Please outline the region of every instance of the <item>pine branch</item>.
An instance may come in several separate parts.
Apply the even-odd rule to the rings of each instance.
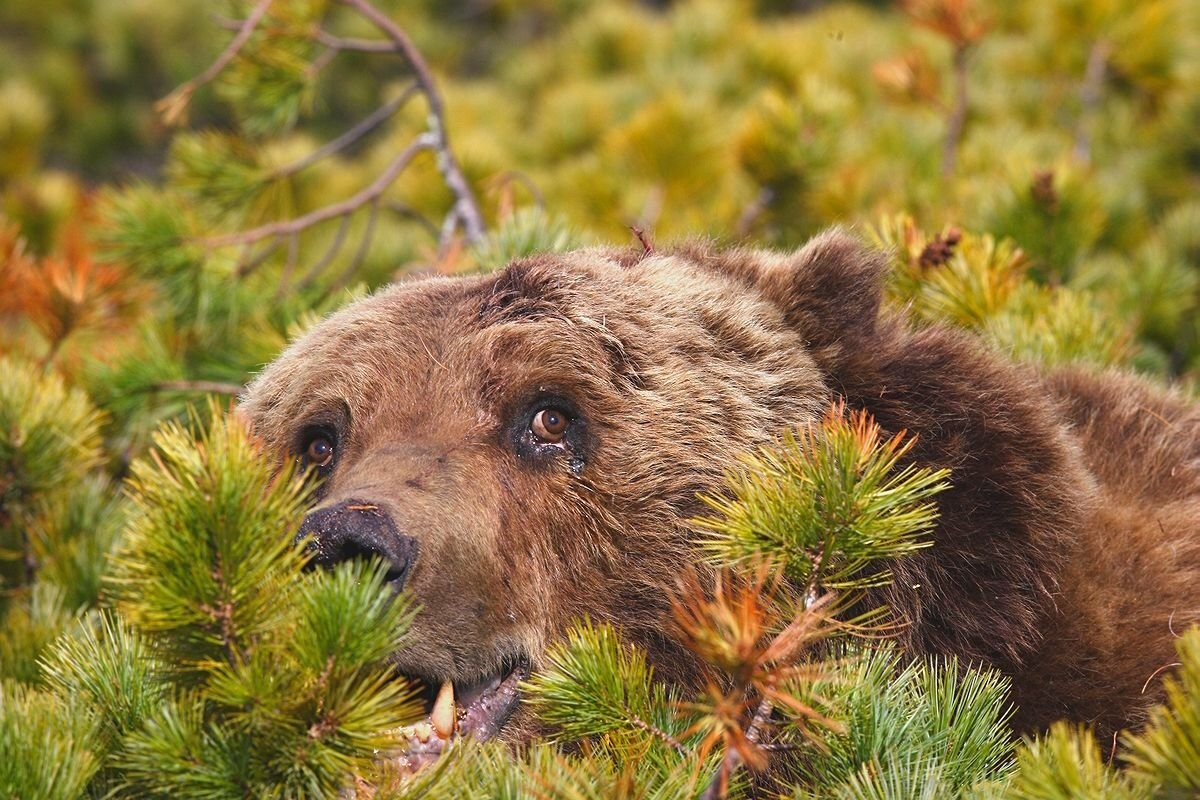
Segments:
[[[952,59],[952,68],[954,80],[954,98],[947,115],[946,130],[943,146],[942,164],[941,168],[943,176],[951,176],[955,170],[959,145],[962,138],[968,111],[968,92],[967,69],[970,43],[961,42],[955,44]]]
[[[378,216],[380,205],[377,201],[370,204],[366,226],[355,253],[346,267],[326,288],[321,295],[321,301],[345,288],[356,271],[364,260],[374,236],[375,226]]]
[[[0,798],[37,798],[41,800],[75,800],[89,795],[87,791],[90,780],[100,766],[97,750],[97,725],[93,716],[69,701],[23,684],[1,681],[0,686],[0,752],[5,756],[0,761]]]
[[[253,243],[267,238],[287,236],[303,231],[327,220],[351,214],[379,198],[384,193],[413,158],[420,152],[434,147],[435,139],[429,132],[422,134],[391,162],[381,175],[367,187],[344,201],[323,207],[293,220],[270,223],[245,231],[211,237],[204,240],[208,246],[213,247]]]
[[[1126,735],[1124,742],[1128,750],[1125,760],[1130,771],[1157,788],[1156,797],[1172,797],[1195,796],[1200,792],[1200,628],[1193,627],[1175,642],[1180,658],[1176,668],[1165,681],[1166,702],[1151,711],[1150,724],[1138,735]]]
[[[662,724],[672,704],[660,685],[653,683],[651,670],[641,652],[623,645],[611,627],[584,622],[573,627],[562,644],[552,646],[547,656],[547,665],[530,679],[528,701],[543,719],[557,727],[559,739],[570,740],[623,731],[636,730],[682,754],[683,748],[678,736]]]
[[[209,83],[225,70],[247,43],[256,28],[267,12],[273,0],[259,0],[245,20],[241,23],[237,33],[225,49],[203,73],[181,85],[156,104],[156,109],[163,117],[167,125],[173,125],[182,121],[193,94],[200,88]]]
[[[702,800],[719,800],[727,796],[730,780],[735,772],[744,764],[744,756],[739,748],[728,748],[718,771],[701,796]],[[770,699],[764,696],[757,707],[750,724],[745,731],[744,738],[751,745],[758,745],[763,727],[774,709]]]
[[[143,721],[161,702],[167,690],[164,667],[154,656],[148,643],[111,611],[89,615],[81,620],[70,634],[59,638],[48,650],[42,660],[45,683],[64,696],[76,696],[87,700],[98,712],[105,737],[113,744],[121,736],[140,727]]]
[[[932,31],[942,37],[952,46],[953,100],[947,110],[946,134],[943,143],[942,176],[951,176],[955,170],[958,148],[962,137],[968,110],[967,68],[969,55],[973,47],[987,31],[988,23],[981,18],[979,6],[972,0],[902,0],[902,5],[915,23]]]
[[[339,37],[319,27],[304,33],[312,42],[325,48],[305,73],[308,82],[341,51],[397,54],[404,59],[415,79],[401,94],[380,106],[348,130],[304,156],[267,173],[263,181],[285,179],[355,145],[399,111],[416,94],[424,95],[428,108],[427,129],[399,155],[372,184],[346,200],[322,207],[295,219],[271,222],[250,229],[206,238],[202,241],[208,248],[252,244],[265,240],[276,240],[238,267],[239,278],[251,273],[277,250],[279,241],[336,218],[344,220],[325,254],[306,270],[299,286],[307,287],[321,275],[343,247],[348,227],[345,219],[367,205],[371,210],[362,241],[345,269],[324,292],[325,297],[346,285],[360,266],[367,253],[382,195],[421,150],[432,150],[438,170],[455,200],[439,227],[431,231],[438,239],[440,253],[447,253],[460,229],[468,246],[482,242],[485,230],[482,213],[473,191],[450,145],[446,126],[444,101],[426,62],[406,33],[368,0],[340,0],[384,34],[385,39],[371,40]],[[229,50],[239,50],[266,10],[256,8],[260,13],[239,21],[218,18],[218,24],[239,31]],[[211,79],[232,61],[232,54],[222,58],[195,81],[180,88],[181,96],[186,97]],[[290,238],[284,278],[276,293],[282,295],[287,289],[296,261],[297,242]]]
[[[418,90],[419,86],[415,81],[396,97],[378,108],[352,128],[303,157],[273,171],[272,177],[278,179],[293,175],[334,154],[342,152],[356,143],[401,109]]]
[[[285,622],[292,611],[279,598],[303,567],[303,556],[288,531],[294,530],[309,491],[288,465],[281,470],[264,456],[242,420],[224,416],[214,400],[209,402],[208,414],[215,421],[201,432],[194,416],[191,430],[173,424],[162,427],[155,436],[155,449],[132,465],[128,491],[137,511],[126,531],[112,584],[126,619],[151,636],[181,675],[191,681],[204,682],[209,664],[242,663],[265,634]]]
[[[322,29],[317,29],[313,35],[314,40],[335,51],[348,51],[372,53],[392,53],[396,51],[395,44],[387,41],[361,38],[349,38],[336,36]]]
[[[236,271],[237,277],[242,278],[252,273],[260,266],[268,261],[278,250],[281,245],[281,241],[277,239],[260,248],[258,253],[251,255],[252,245],[246,245],[244,252],[246,257],[239,261]]]
[[[879,428],[865,413],[855,412],[847,418],[842,406],[834,406],[820,425],[785,434],[780,446],[743,457],[742,470],[727,477],[732,496],[708,496],[703,499],[718,515],[693,522],[706,535],[699,545],[715,562],[727,565],[749,564],[766,560],[780,562],[794,583],[818,595],[828,589],[860,589],[886,582],[890,577],[874,565],[930,545],[922,536],[936,522],[937,510],[930,498],[947,487],[947,473],[901,463],[914,442],[901,433],[885,440]]]
[[[336,232],[325,252],[317,261],[313,263],[301,279],[298,285],[298,290],[303,290],[309,287],[332,262],[344,243],[350,227],[352,216],[348,214],[343,216]]]

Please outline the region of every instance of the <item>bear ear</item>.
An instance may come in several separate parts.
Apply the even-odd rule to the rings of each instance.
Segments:
[[[819,360],[838,361],[841,354],[868,346],[875,337],[887,264],[885,253],[867,248],[860,240],[836,227],[815,237],[795,254],[762,273],[759,284],[764,293],[785,310],[786,317],[803,335]]]

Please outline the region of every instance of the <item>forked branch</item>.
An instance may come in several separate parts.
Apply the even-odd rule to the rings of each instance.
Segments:
[[[486,230],[478,201],[450,145],[446,129],[444,101],[426,61],[403,30],[368,0],[340,0],[341,4],[368,20],[385,37],[380,39],[342,38],[317,25],[303,34],[325,49],[314,62],[311,74],[315,74],[341,52],[348,51],[401,55],[413,76],[413,83],[396,97],[383,104],[347,130],[306,155],[271,172],[268,179],[275,180],[294,175],[354,146],[396,114],[416,93],[423,95],[428,106],[427,126],[372,183],[350,197],[292,219],[275,221],[245,230],[208,237],[202,242],[210,247],[245,246],[246,254],[236,273],[241,278],[258,268],[287,242],[289,274],[294,267],[297,237],[304,231],[333,219],[343,220],[327,251],[305,271],[300,285],[308,285],[330,265],[345,244],[349,218],[362,208],[369,208],[371,216],[362,241],[348,267],[340,273],[334,285],[346,283],[366,255],[379,207],[393,207],[383,196],[418,153],[428,150],[434,155],[438,171],[455,198],[440,226],[433,225],[442,251],[446,250],[460,233],[468,245],[482,240]],[[259,0],[244,20],[218,20],[221,25],[237,32],[226,48],[204,72],[178,88],[159,103],[159,110],[170,124],[182,119],[194,91],[214,80],[240,54],[268,14],[272,0]],[[267,242],[252,255],[249,247],[259,242]]]
[[[477,201],[449,145],[445,124],[445,117],[443,100],[424,59],[401,28],[367,0],[342,0],[345,4],[354,8],[370,21],[394,43],[396,52],[402,55],[414,73],[417,83],[426,97],[430,113],[429,128],[435,139],[434,147],[439,171],[457,199],[451,212],[462,223],[467,243],[475,243],[483,238],[484,225]]]
[[[269,238],[291,236],[325,221],[351,214],[378,199],[419,152],[431,148],[433,141],[429,133],[420,136],[395,158],[377,179],[358,193],[342,201],[315,210],[298,218],[270,223],[240,232],[211,237],[204,241],[210,246],[217,247],[239,244],[249,244]]]
[[[181,85],[157,103],[156,108],[163,117],[165,123],[169,125],[177,124],[186,118],[186,110],[195,91],[214,80],[233,60],[247,43],[274,0],[259,0],[238,29],[237,33],[225,49],[204,72]]]

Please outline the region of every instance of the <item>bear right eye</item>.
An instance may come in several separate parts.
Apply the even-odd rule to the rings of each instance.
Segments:
[[[331,465],[336,453],[336,436],[321,427],[310,431],[302,440],[301,457],[305,465],[308,465],[323,469]]]
[[[322,437],[317,437],[310,442],[306,450],[306,457],[309,463],[318,467],[325,467],[332,461],[334,453],[334,448],[333,444],[329,439]]]
[[[561,442],[565,436],[569,423],[569,416],[559,408],[544,408],[537,411],[533,417],[530,425],[530,429],[534,436],[543,443],[554,444]]]

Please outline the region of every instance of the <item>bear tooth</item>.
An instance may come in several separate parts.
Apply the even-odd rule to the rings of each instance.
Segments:
[[[434,729],[442,739],[449,739],[453,732],[456,718],[454,691],[452,681],[446,680],[439,691],[430,717],[430,721]]]

